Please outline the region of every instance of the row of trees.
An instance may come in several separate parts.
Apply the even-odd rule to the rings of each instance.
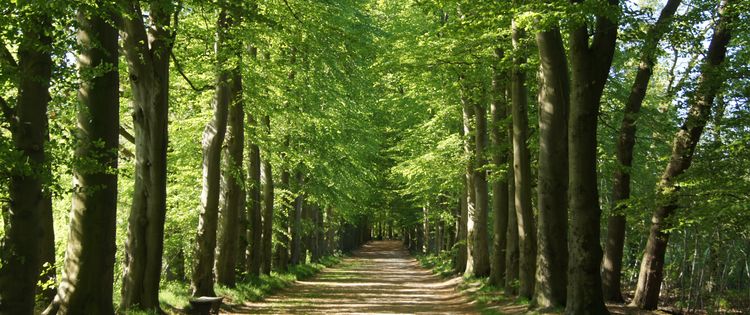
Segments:
[[[3,1],[0,75],[2,115],[2,160],[0,201],[3,211],[2,263],[0,267],[0,314],[33,314],[41,306],[45,314],[114,314],[116,301],[120,310],[160,308],[159,291],[165,277],[179,281],[190,278],[192,296],[215,296],[214,285],[234,286],[238,282],[320,258],[337,250],[354,248],[366,240],[366,223],[361,214],[369,205],[380,131],[363,112],[369,77],[360,68],[369,61],[370,30],[359,1],[315,5],[303,14],[297,6],[286,1],[258,3],[254,1],[97,1]],[[353,120],[365,128],[352,129]],[[199,199],[195,189],[202,182]],[[192,268],[184,271],[186,260]]]
[[[333,2],[269,1],[72,1],[0,0],[0,206],[3,214],[0,278],[0,313],[31,314],[36,302],[49,313],[113,313],[115,303],[122,309],[159,309],[159,288],[167,281],[190,281],[193,295],[214,295],[215,284],[229,285],[341,250],[352,250],[372,235],[402,237],[411,249],[450,256],[458,273],[484,278],[544,310],[565,307],[570,314],[607,313],[604,302],[629,299],[640,308],[654,309],[660,297],[685,309],[735,307],[750,284],[747,198],[750,185],[747,127],[748,45],[747,0],[671,0],[658,5],[613,1],[337,1]]]
[[[410,211],[396,211],[406,244],[415,250],[430,253],[451,252],[456,272],[469,276],[488,277],[490,283],[530,301],[534,308],[549,310],[564,308],[568,314],[608,314],[604,301],[623,302],[628,295],[631,304],[643,309],[655,309],[661,296],[686,309],[694,309],[699,298],[704,308],[728,308],[727,298],[747,288],[747,214],[746,203],[748,176],[742,167],[734,168],[725,180],[734,184],[707,184],[723,174],[691,169],[730,161],[745,165],[749,160],[735,146],[747,146],[747,137],[739,135],[747,122],[747,94],[734,89],[747,84],[741,48],[748,39],[743,1],[669,1],[655,5],[613,1],[498,2],[430,1],[413,4],[390,4],[385,11],[395,18],[384,27],[392,32],[391,53],[380,59],[392,97],[383,101],[404,106],[389,111],[409,117],[396,141],[393,174],[395,192],[409,199]],[[714,273],[698,280],[695,261],[684,244],[666,246],[672,234],[696,238],[705,233],[730,234],[740,239],[712,255],[730,255],[734,260],[707,262]],[[705,136],[705,130],[722,131]]]

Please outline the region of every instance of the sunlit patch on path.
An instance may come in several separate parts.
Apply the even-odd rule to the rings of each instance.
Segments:
[[[354,253],[352,257],[344,259],[338,266],[326,269],[314,278],[304,281],[297,281],[293,286],[278,294],[267,298],[263,301],[232,307],[227,314],[477,314],[475,307],[470,299],[456,290],[459,279],[446,280],[420,267],[402,246],[399,241],[373,241]]]

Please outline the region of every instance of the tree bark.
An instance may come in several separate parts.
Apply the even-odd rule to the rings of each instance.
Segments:
[[[475,131],[472,124],[474,117],[473,107],[470,103],[468,95],[462,95],[463,121],[464,151],[468,159],[466,167],[466,204],[466,236],[465,240],[466,246],[466,259],[464,273],[465,276],[474,276],[475,236],[477,232],[475,227],[476,205],[476,195],[474,175],[476,174],[475,169]],[[462,93],[469,93],[467,92],[462,89]]]
[[[330,255],[334,254],[336,249],[338,249],[335,244],[337,244],[335,241],[335,234],[336,228],[335,224],[333,211],[333,207],[329,206],[326,206],[325,223],[327,225],[325,233],[326,233],[326,246],[328,250],[326,254]]]
[[[659,293],[663,276],[664,259],[669,236],[668,229],[672,226],[670,220],[677,209],[679,204],[679,177],[690,167],[696,148],[710,115],[714,100],[719,89],[726,79],[721,72],[727,49],[731,36],[731,25],[736,13],[728,10],[729,0],[723,0],[719,11],[720,17],[715,27],[694,95],[689,100],[690,107],[685,122],[675,135],[672,146],[672,154],[657,186],[657,204],[651,220],[651,225],[648,240],[641,264],[637,287],[632,304],[643,309],[655,309],[658,303]]]
[[[162,263],[164,228],[166,209],[167,162],[169,85],[169,59],[175,34],[171,32],[170,19],[176,8],[172,4],[154,0],[150,4],[149,13],[150,19],[148,29],[144,23],[139,1],[128,0],[123,4],[127,13],[123,15],[123,46],[128,63],[129,77],[133,94],[133,118],[135,135],[136,159],[135,180],[132,204],[128,224],[128,236],[124,258],[121,304],[121,310],[136,308],[151,310],[159,310],[158,293]]]
[[[519,261],[519,278],[520,282],[519,295],[524,298],[531,299],[534,291],[534,283],[536,259],[536,235],[533,211],[531,201],[531,177],[530,154],[527,146],[528,134],[528,101],[526,83],[526,75],[522,68],[526,61],[525,57],[522,57],[524,53],[520,53],[513,61],[511,97],[512,101],[514,166],[515,184],[515,208],[517,215],[520,254]],[[515,50],[524,50],[520,42],[525,35],[524,30],[517,28],[514,23],[512,33],[513,45]]]
[[[245,192],[242,179],[245,175],[242,165],[244,142],[244,108],[242,98],[242,79],[241,70],[239,63],[231,72],[231,101],[228,114],[228,126],[225,140],[221,187],[222,187],[220,210],[220,225],[218,231],[218,247],[216,253],[215,271],[217,283],[230,287],[234,287],[236,282],[236,270],[239,257],[244,254],[244,248],[240,248],[240,222],[244,221],[241,215],[245,205]],[[237,52],[237,63],[241,62]],[[236,50],[240,47],[232,47]]]
[[[603,302],[600,267],[602,256],[600,241],[600,221],[601,215],[596,168],[597,164],[597,122],[601,98],[613,57],[617,32],[617,21],[609,20],[612,15],[597,16],[593,41],[591,41],[587,24],[583,23],[571,29],[569,38],[571,74],[570,108],[568,118],[569,207],[570,215],[568,278],[566,314],[609,314]],[[601,11],[612,12],[619,10],[617,0],[610,0],[609,4],[602,4]]]
[[[263,231],[261,193],[261,169],[260,150],[257,144],[257,140],[258,124],[253,115],[248,114],[247,119],[247,123],[251,131],[251,136],[248,142],[249,152],[248,151],[247,207],[249,222],[249,229],[248,241],[249,245],[247,251],[248,260],[247,267],[247,271],[250,276],[259,276],[262,263],[263,243],[262,235]]]
[[[473,256],[474,268],[473,266],[474,276],[481,277],[487,277],[490,273],[490,267],[488,237],[488,193],[487,172],[484,168],[487,162],[485,151],[487,144],[487,109],[479,102],[473,103],[476,130],[475,139],[475,149],[476,163],[474,171],[476,212],[473,218],[475,227]]]
[[[193,269],[191,285],[192,296],[215,296],[213,267],[215,255],[220,191],[221,157],[221,151],[227,128],[228,110],[232,100],[231,71],[224,69],[224,63],[228,62],[228,33],[232,24],[232,18],[228,16],[226,9],[222,8],[218,18],[216,50],[218,71],[217,76],[216,94],[214,104],[214,116],[204,129],[202,142],[203,152],[203,187],[201,197],[201,206],[195,252],[196,259]]]
[[[504,174],[493,174],[495,178],[492,187],[493,234],[493,252],[491,263],[489,282],[498,288],[505,284],[506,256],[508,221],[508,179],[509,179],[507,170]],[[490,131],[492,162],[496,170],[502,167],[508,168],[507,131],[509,126],[506,121],[507,117],[507,110],[506,85],[501,69],[494,68],[493,73],[493,99],[491,103],[490,114],[491,118]],[[500,49],[496,49],[496,57],[501,60],[503,53]]]
[[[301,188],[304,183],[304,177],[302,173],[298,171],[295,177],[299,187],[294,206],[294,216],[290,227],[291,231],[291,255],[290,262],[292,265],[296,265],[300,263],[301,249],[301,229],[302,209],[304,201],[304,196]]]
[[[276,254],[275,258],[276,268],[280,271],[286,271],[288,268],[289,256],[288,252],[289,248],[289,240],[287,236],[287,232],[289,228],[289,215],[293,208],[289,206],[292,205],[290,179],[291,175],[288,168],[288,161],[284,161],[282,166],[287,168],[282,170],[280,177],[281,194],[280,197],[281,200],[277,208],[279,212],[277,216],[279,228],[278,227],[276,237],[277,241],[275,253]],[[287,150],[289,147],[289,137],[287,136],[284,145]],[[286,153],[282,152],[282,160],[286,160]]]
[[[557,27],[536,34],[536,40],[540,58],[540,75],[541,87],[539,93],[539,134],[538,209],[538,249],[534,304],[541,309],[552,309],[565,307],[568,253],[567,244],[567,194],[568,176],[567,119],[569,104],[570,86],[565,52],[560,31]]]
[[[468,207],[467,200],[468,202],[467,177],[465,173],[462,179],[463,183],[459,196],[458,213],[456,232],[456,254],[454,258],[453,265],[455,273],[462,274],[466,268],[466,260],[467,256],[466,241],[467,235],[466,231],[467,225]]]
[[[608,220],[607,238],[602,269],[603,292],[605,300],[609,301],[620,302],[624,301],[621,290],[621,280],[622,262],[626,224],[626,216],[630,194],[630,172],[633,160],[633,150],[635,143],[636,125],[640,110],[652,75],[658,49],[658,43],[666,32],[676,11],[682,0],[668,0],[657,21],[647,32],[643,48],[641,50],[640,62],[624,111],[624,115],[620,126],[616,152],[618,164],[614,172],[612,199],[613,207]]]
[[[263,193],[263,210],[262,217],[263,223],[261,263],[260,273],[268,275],[271,271],[273,236],[273,217],[274,195],[274,187],[272,170],[272,166],[270,162],[271,154],[270,150],[265,150],[264,156],[261,160],[261,178]],[[270,136],[271,130],[270,121],[270,117],[267,115],[263,117],[263,123],[266,131]]]
[[[42,223],[47,213],[51,214],[47,184],[50,178],[48,161],[45,156],[45,147],[49,137],[47,111],[47,106],[50,100],[49,88],[52,70],[51,50],[52,40],[50,36],[52,27],[52,19],[45,11],[30,4],[19,4],[19,9],[28,10],[19,16],[21,28],[21,38],[18,48],[18,62],[16,71],[19,75],[16,107],[6,112],[12,129],[12,142],[14,149],[20,154],[22,169],[14,169],[9,182],[9,211],[4,219],[5,231],[0,250],[0,314],[33,314],[34,308],[36,285],[40,275],[42,243],[45,239],[44,234],[48,233]]]
[[[504,294],[511,295],[518,293],[519,261],[519,238],[517,221],[514,198],[509,198],[515,194],[515,187],[514,175],[513,167],[508,167],[508,223],[507,233],[506,256],[505,285]],[[513,165],[513,154],[508,154],[509,160],[509,165]],[[509,140],[512,139],[512,128],[509,128],[508,135]]]
[[[53,303],[45,314],[81,314],[85,313],[114,314],[114,308],[112,303],[115,259],[115,240],[117,205],[117,175],[113,170],[117,170],[117,156],[119,144],[119,77],[117,69],[118,61],[118,33],[111,21],[105,20],[105,15],[86,7],[79,9],[78,18],[79,23],[78,40],[82,48],[78,60],[82,81],[79,89],[78,132],[75,157],[78,162],[74,164],[74,183],[70,227],[62,280]],[[94,75],[94,70],[108,67],[109,71],[99,75]]]

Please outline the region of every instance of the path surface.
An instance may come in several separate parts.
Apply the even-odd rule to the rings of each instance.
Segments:
[[[308,280],[300,281],[276,295],[267,297],[264,301],[233,307],[229,314],[478,314],[470,299],[456,290],[459,279],[446,280],[419,266],[418,262],[408,254],[399,241],[376,241],[369,243],[334,267],[325,269],[317,276]]]

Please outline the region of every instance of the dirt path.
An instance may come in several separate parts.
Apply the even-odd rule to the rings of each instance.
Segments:
[[[270,296],[261,302],[244,304],[233,308],[229,314],[478,314],[470,299],[456,290],[459,279],[445,280],[420,267],[402,246],[399,241],[373,241],[354,253],[352,257],[344,259],[341,264],[332,268],[328,268],[312,279],[300,281],[276,295]]]

